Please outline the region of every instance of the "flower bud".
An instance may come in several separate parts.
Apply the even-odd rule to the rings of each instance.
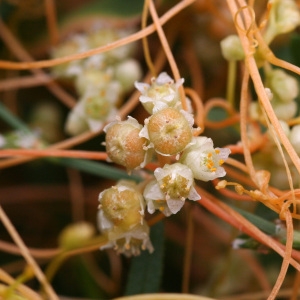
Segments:
[[[194,138],[191,145],[185,149],[180,159],[180,163],[187,165],[192,171],[195,179],[206,181],[212,180],[216,178],[225,176],[226,173],[223,167],[220,167],[228,157],[230,153],[230,149],[226,148],[213,148],[213,141],[209,138],[203,136]]]
[[[298,83],[296,79],[292,76],[289,75],[284,71],[280,69],[275,69],[273,70],[267,74],[267,81],[269,85],[270,88],[278,100],[285,102],[285,103],[293,101],[297,96],[299,92],[298,87]]]
[[[66,121],[65,127],[65,131],[69,134],[75,136],[80,134],[84,132],[89,130],[89,129],[88,125],[83,116],[82,116],[78,114],[72,110],[69,114]]]
[[[144,149],[147,143],[147,139],[139,136],[142,126],[133,117],[128,117],[127,121],[115,121],[107,125],[104,129],[106,133],[106,151],[110,160],[127,168],[127,170],[131,170],[140,167],[144,167],[146,163],[150,161],[152,155],[151,150]]]
[[[147,84],[148,83],[135,82],[135,86],[142,94],[139,99],[142,104],[148,113],[152,114],[162,109],[169,107],[177,107],[177,105],[180,105],[180,98],[178,88],[182,85],[184,80],[182,79],[178,80],[175,84],[173,79],[164,72],[156,78],[152,78],[151,85]]]
[[[290,132],[289,139],[294,148],[298,155],[300,155],[300,125],[297,125],[293,126]]]
[[[59,236],[59,246],[65,249],[72,249],[80,247],[83,244],[93,237],[95,233],[95,229],[90,223],[84,222],[80,222],[78,223],[69,225],[63,230]]]
[[[220,44],[223,57],[227,60],[230,61],[244,60],[244,53],[239,37],[236,35],[230,35],[223,39]]]
[[[123,91],[123,92],[127,92],[131,90],[133,88],[135,80],[139,80],[142,75],[142,71],[139,62],[133,59],[128,59],[124,61],[115,66],[115,79],[119,81],[122,87]]]
[[[184,150],[184,149],[191,141],[193,136],[192,131],[193,118],[190,114],[184,111],[179,111],[174,108],[166,108],[159,111],[153,115],[148,119],[145,120],[145,125],[140,134],[140,136],[149,139],[151,143],[150,146],[154,148],[157,153],[168,156],[170,155],[174,155]]]
[[[273,0],[272,3],[271,13],[270,15],[271,25],[276,26],[276,30],[277,34],[281,34],[290,32],[296,28],[300,23],[300,16],[299,9],[295,1],[291,0]]]
[[[297,110],[297,103],[294,101],[287,103],[280,101],[276,100],[278,99],[273,99],[273,100],[271,103],[274,110],[274,112],[279,120],[288,121],[293,118],[296,114]]]

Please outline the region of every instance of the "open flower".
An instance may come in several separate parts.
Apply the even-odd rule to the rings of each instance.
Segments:
[[[212,180],[216,178],[225,176],[226,173],[223,167],[220,167],[228,157],[231,151],[227,148],[213,148],[213,142],[211,138],[203,137],[195,137],[191,145],[185,149],[180,159],[180,163],[187,165],[192,171],[195,179],[206,181]]]
[[[182,78],[175,83],[174,81],[167,73],[163,72],[157,78],[153,77],[151,81],[151,85],[145,83],[139,82],[135,82],[135,86],[142,94],[139,99],[142,104],[148,113],[152,114],[162,109],[169,107],[177,107],[177,105],[180,105],[180,98],[178,90],[179,86],[183,85],[184,79]]]
[[[69,134],[74,135],[81,133],[88,127],[92,131],[98,131],[104,123],[111,120],[116,116],[117,110],[115,104],[118,100],[120,93],[120,86],[118,82],[112,80],[105,88],[97,89],[91,89],[87,91],[75,106],[69,114],[66,125],[66,130]]]
[[[185,199],[196,200],[202,199],[196,191],[194,187],[194,181],[193,174],[190,168],[180,163],[176,163],[171,165],[166,164],[163,168],[157,168],[154,173],[156,180],[150,182],[146,188],[145,187],[144,196],[148,206],[148,212],[153,213],[155,209],[159,209],[166,215],[172,214],[176,214],[182,207],[184,205]]]

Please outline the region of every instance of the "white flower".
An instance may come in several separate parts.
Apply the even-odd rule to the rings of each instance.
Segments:
[[[92,89],[88,90],[75,106],[69,114],[76,114],[76,117],[71,116],[67,120],[66,129],[70,135],[71,134],[77,131],[72,128],[69,122],[70,122],[77,118],[82,121],[86,122],[90,130],[95,132],[101,129],[101,127],[104,123],[108,121],[113,120],[117,113],[115,105],[119,97],[120,86],[118,82],[112,80],[105,88],[97,89]],[[70,128],[71,130],[67,130]]]
[[[109,241],[108,243],[100,248],[101,250],[109,248],[114,248],[118,253],[122,253],[128,257],[133,255],[135,256],[139,255],[141,250],[148,250],[151,254],[154,250],[152,244],[149,237],[149,226],[145,223],[141,224],[138,224],[134,227],[127,231],[123,231],[116,227],[112,228],[111,230],[103,231],[104,234],[106,234]],[[98,214],[98,219],[102,219],[100,210]]]
[[[163,72],[156,78],[152,78],[151,85],[147,84],[148,83],[135,82],[135,86],[142,94],[139,99],[148,113],[152,114],[162,109],[169,107],[175,107],[180,106],[180,98],[178,90],[179,86],[183,85],[184,79],[182,78],[175,83],[174,81],[167,73]]]
[[[206,181],[212,180],[216,178],[225,176],[226,174],[225,170],[221,166],[228,157],[230,153],[230,149],[226,148],[213,148],[213,143],[212,139],[205,137],[197,137],[193,139],[192,144],[185,149],[180,159],[180,163],[187,165],[192,171],[195,179]]]
[[[202,199],[197,192],[194,187],[194,181],[193,174],[190,168],[180,163],[176,163],[171,165],[166,164],[163,168],[157,168],[154,173],[155,178],[156,176],[156,181],[151,181],[145,189],[144,194],[145,199],[148,205],[148,212],[153,213],[155,209],[159,209],[166,215],[172,214],[176,214],[180,210],[184,204],[185,199],[196,200]]]
[[[168,206],[166,199],[165,201],[165,196],[160,189],[158,185],[156,180],[151,180],[146,186],[143,194],[147,204],[147,209],[150,214],[154,213],[156,209],[157,210],[161,211],[167,217],[171,215],[172,213],[169,207]],[[183,206],[184,202],[182,200],[182,204],[179,209]]]

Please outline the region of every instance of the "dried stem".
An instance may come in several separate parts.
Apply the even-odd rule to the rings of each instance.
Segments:
[[[34,272],[37,278],[40,282],[51,300],[56,300],[60,299],[58,297],[49,283],[38,265],[33,258],[28,249],[19,235],[15,229],[13,225],[5,213],[1,206],[0,207],[0,218],[12,238],[19,248],[22,254],[22,255],[25,259]]]

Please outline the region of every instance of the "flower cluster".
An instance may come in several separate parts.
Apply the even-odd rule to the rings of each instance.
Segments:
[[[44,147],[45,143],[42,142],[38,131],[29,132],[20,130],[15,130],[17,131],[12,131],[5,134],[4,135],[0,134],[0,149],[6,149],[4,148],[12,149],[16,148],[31,149],[36,149]]]
[[[148,235],[149,230],[143,218],[145,208],[151,214],[157,210],[168,216],[175,214],[183,207],[186,199],[195,201],[202,199],[196,190],[194,179],[208,181],[225,175],[225,171],[222,165],[230,153],[230,149],[214,148],[212,139],[203,136],[195,137],[194,120],[189,99],[185,99],[190,107],[188,112],[182,109],[181,97],[179,89],[185,80],[181,79],[176,82],[166,73],[161,73],[158,77],[151,80],[151,84],[136,82],[135,86],[141,92],[140,101],[150,115],[144,121],[144,125],[139,124],[137,120],[131,117],[124,121],[118,120],[112,122],[105,127],[106,137],[105,143],[109,161],[122,165],[129,171],[145,167],[155,154],[170,157],[170,162],[174,162],[155,169],[153,177],[140,187],[130,183],[130,187],[119,183],[115,186],[100,193],[99,229],[107,235],[110,242],[107,247],[113,246],[126,254],[138,254],[140,247],[153,251]]]
[[[288,74],[284,70],[280,69],[271,69],[266,73],[265,80],[266,92],[268,96],[275,113],[279,120],[287,121],[294,117],[297,111],[297,104],[296,99],[299,94],[298,82],[294,77]],[[253,102],[250,107],[250,114],[252,118],[260,121],[264,124],[264,117],[261,111],[259,102]]]
[[[133,44],[129,44],[122,47],[106,52],[98,54],[82,60],[77,60],[57,66],[53,67],[52,72],[55,77],[72,82],[79,96],[78,102],[69,114],[65,127],[68,134],[75,135],[79,134],[87,130],[98,131],[104,123],[113,119],[117,112],[116,108],[122,99],[123,95],[132,89],[135,81],[139,79],[141,75],[141,69],[139,63],[135,59],[131,58],[134,49]],[[85,33],[74,35],[57,46],[51,53],[53,58],[57,58],[77,53],[108,44],[130,34],[131,30],[118,30],[114,28],[101,27]]]

